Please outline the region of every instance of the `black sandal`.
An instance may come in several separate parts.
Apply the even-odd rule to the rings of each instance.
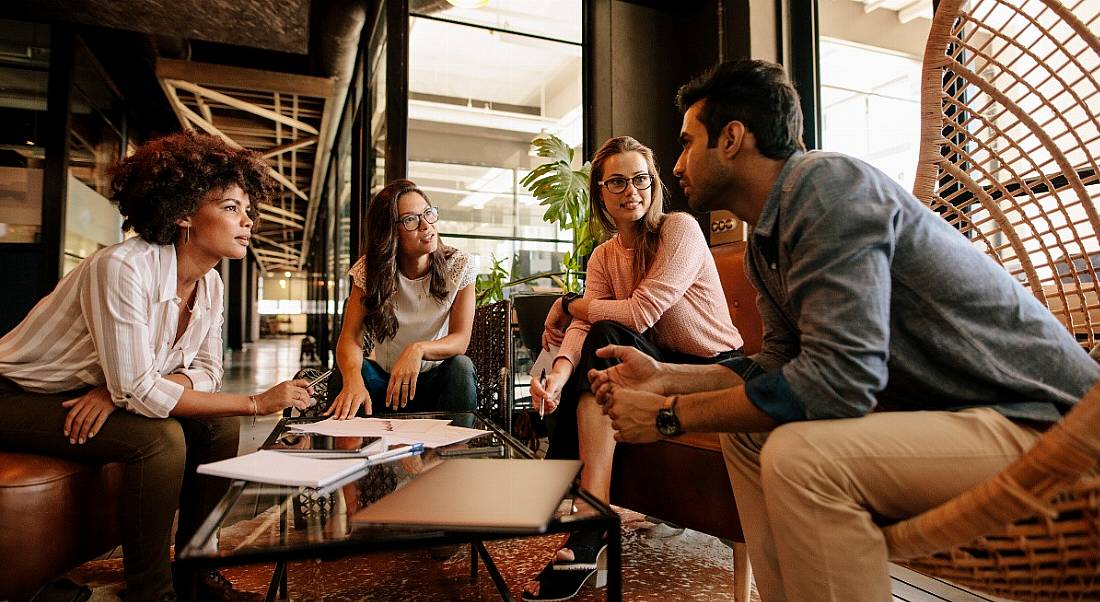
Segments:
[[[571,533],[561,548],[571,550],[575,559],[568,561],[555,559],[552,563],[553,571],[588,571],[597,569],[600,558],[606,549],[606,544],[603,533],[598,531],[581,531]]]
[[[575,597],[585,585],[590,583],[596,587],[603,587],[606,583],[606,569],[598,569],[594,568],[589,570],[578,569],[556,570],[555,564],[549,563],[536,578],[539,584],[539,590],[537,594],[532,593],[526,589],[521,593],[521,599],[528,602],[561,602]]]

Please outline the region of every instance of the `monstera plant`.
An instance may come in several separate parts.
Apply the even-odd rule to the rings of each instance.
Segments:
[[[589,229],[589,183],[591,164],[587,161],[577,171],[572,168],[574,152],[563,140],[551,134],[544,134],[534,139],[531,144],[537,155],[551,160],[531,170],[520,182],[545,209],[544,221],[557,224],[560,229],[571,231],[573,236],[573,250],[564,254],[561,271],[537,273],[522,278],[508,280],[512,276],[502,265],[503,261],[493,256],[490,272],[477,276],[476,293],[478,306],[501,300],[503,289],[548,277],[565,291],[581,292],[585,259],[592,251],[596,242]]]
[[[550,159],[550,161],[538,166],[519,182],[546,208],[543,218],[547,223],[556,223],[561,230],[571,230],[573,235],[573,250],[565,255],[562,266],[564,271],[563,286],[566,290],[579,292],[581,285],[580,278],[583,272],[583,261],[592,251],[596,242],[589,229],[589,183],[591,168],[590,162],[585,162],[578,171],[572,168],[574,152],[564,141],[550,133],[533,139],[532,146],[538,156]]]

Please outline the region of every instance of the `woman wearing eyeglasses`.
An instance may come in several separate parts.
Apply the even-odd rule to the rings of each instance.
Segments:
[[[593,157],[590,184],[590,212],[593,232],[603,231],[612,237],[595,248],[588,262],[584,297],[566,296],[554,304],[546,320],[543,347],[561,345],[545,381],[531,380],[532,403],[559,414],[547,457],[563,458],[578,457],[583,461],[580,485],[602,500],[608,502],[615,442],[610,419],[603,414],[593,395],[587,375],[589,370],[607,368],[616,360],[597,356],[596,351],[611,344],[635,347],[662,362],[699,364],[719,362],[739,355],[742,340],[732,322],[714,261],[697,221],[686,213],[664,213],[663,188],[651,150],[631,137],[610,138]],[[571,534],[554,558],[522,594],[524,600],[563,600],[573,597],[597,572],[598,558],[604,546],[604,533],[582,532]]]
[[[342,420],[356,416],[361,407],[366,415],[396,411],[471,410],[475,407],[476,385],[473,363],[464,355],[471,337],[475,304],[474,271],[469,255],[440,243],[435,225],[439,214],[422,190],[409,180],[394,180],[375,195],[367,209],[365,252],[348,272],[353,282],[336,351],[337,369],[328,385],[335,398],[326,414]]]

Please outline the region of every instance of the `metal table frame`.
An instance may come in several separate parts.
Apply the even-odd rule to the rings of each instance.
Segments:
[[[221,567],[273,562],[275,566],[267,594],[267,601],[287,598],[287,562],[294,560],[343,558],[349,555],[399,551],[434,546],[471,544],[471,581],[478,578],[478,560],[479,556],[503,600],[514,601],[503,578],[484,545],[485,541],[501,540],[593,529],[605,530],[607,534],[607,600],[617,602],[622,599],[621,555],[622,547],[619,515],[574,482],[571,492],[573,498],[581,500],[600,512],[598,516],[566,521],[552,521],[544,532],[495,532],[489,533],[426,531],[423,537],[406,537],[390,541],[364,541],[348,539],[301,547],[274,547],[250,550],[228,556],[205,553],[206,545],[214,535],[221,521],[250,483],[237,480],[232,483],[226,494],[203,523],[187,546],[176,557],[183,570],[193,570],[196,576],[202,571]],[[529,458],[534,457],[530,450],[481,414],[472,413],[514,450]],[[270,443],[294,419],[283,419],[276,425],[266,443]],[[281,534],[287,533],[287,505],[281,504],[279,520]],[[287,487],[288,495],[296,490]]]

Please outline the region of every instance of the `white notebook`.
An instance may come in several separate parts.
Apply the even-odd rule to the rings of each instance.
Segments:
[[[330,485],[366,467],[369,461],[365,459],[322,459],[305,457],[268,450],[262,450],[257,452],[220,461],[201,465],[197,469],[197,473],[271,484],[320,488]]]

